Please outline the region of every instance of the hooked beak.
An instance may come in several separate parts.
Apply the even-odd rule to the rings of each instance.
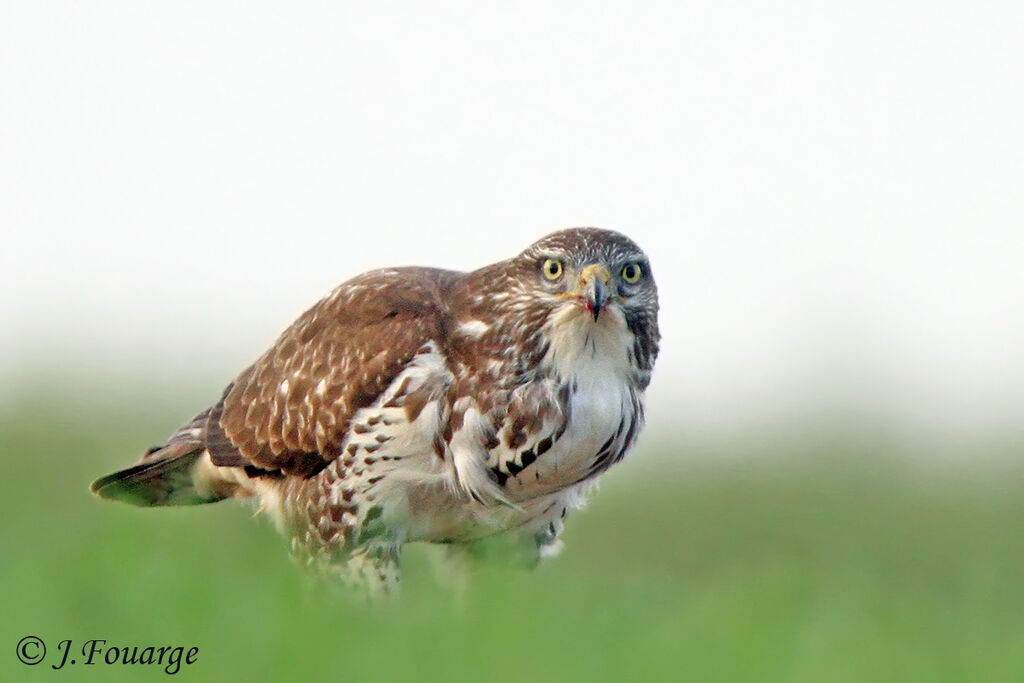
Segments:
[[[610,296],[611,277],[607,268],[600,264],[591,264],[584,268],[580,274],[577,292],[583,299],[586,309],[592,313],[595,323],[601,311],[605,306]]]

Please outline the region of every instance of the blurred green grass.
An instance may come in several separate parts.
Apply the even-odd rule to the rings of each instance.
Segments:
[[[333,593],[313,590],[288,558],[283,538],[242,504],[151,510],[100,502],[86,491],[91,479],[123,464],[175,426],[159,406],[103,403],[82,407],[41,396],[14,403],[0,417],[0,451],[3,457],[0,585],[3,601],[3,681],[65,675],[68,679],[137,680],[166,677],[161,667],[95,666],[44,674],[52,659],[35,668],[16,661],[15,645],[23,635],[38,635],[53,649],[59,640],[105,638],[109,645],[198,645],[199,660],[176,675],[189,680],[274,680],[278,679],[535,681],[540,680],[851,681],[1024,681],[1024,508],[1024,463],[992,452],[941,465],[839,434],[792,444],[740,445],[699,453],[653,432],[625,464],[609,472],[588,508],[569,519],[562,557],[532,573],[509,569],[498,561],[481,562],[463,593],[436,582],[425,549],[413,546],[406,553],[401,601],[370,607]]]

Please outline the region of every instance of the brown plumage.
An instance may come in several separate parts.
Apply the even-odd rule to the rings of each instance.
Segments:
[[[397,556],[403,541],[469,542],[510,528],[533,538],[541,554],[555,547],[565,513],[580,503],[580,488],[622,457],[634,442],[643,418],[642,402],[658,350],[657,293],[647,259],[634,243],[618,232],[574,228],[549,235],[513,258],[466,274],[427,268],[397,268],[369,272],[347,281],[302,315],[263,356],[241,373],[217,401],[133,467],[97,480],[92,487],[100,496],[145,505],[192,504],[251,495],[280,521],[294,548],[351,581],[386,587],[397,578]]]

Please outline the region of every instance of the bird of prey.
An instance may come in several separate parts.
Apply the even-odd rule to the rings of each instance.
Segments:
[[[230,498],[254,498],[290,538],[293,550],[329,573],[374,592],[386,592],[397,583],[400,548],[406,542],[469,544],[501,531],[520,535],[539,558],[556,552],[566,513],[582,504],[582,489],[627,453],[643,422],[644,398],[658,350],[657,293],[648,258],[632,240],[615,231],[577,227],[547,235],[512,258],[466,273],[417,266],[370,271],[344,282],[296,320],[264,354],[229,384],[219,399],[132,466],[96,480],[91,489],[101,497],[146,506],[202,504]]]

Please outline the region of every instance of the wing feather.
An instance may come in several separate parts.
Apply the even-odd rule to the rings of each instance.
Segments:
[[[442,347],[448,315],[444,300],[444,290],[459,274],[426,268],[405,268],[371,272],[344,283],[290,326],[264,355],[238,376],[211,410],[206,431],[207,447],[216,466],[246,466],[304,476],[314,475],[341,454],[350,421],[358,410],[374,403],[427,342]]]

